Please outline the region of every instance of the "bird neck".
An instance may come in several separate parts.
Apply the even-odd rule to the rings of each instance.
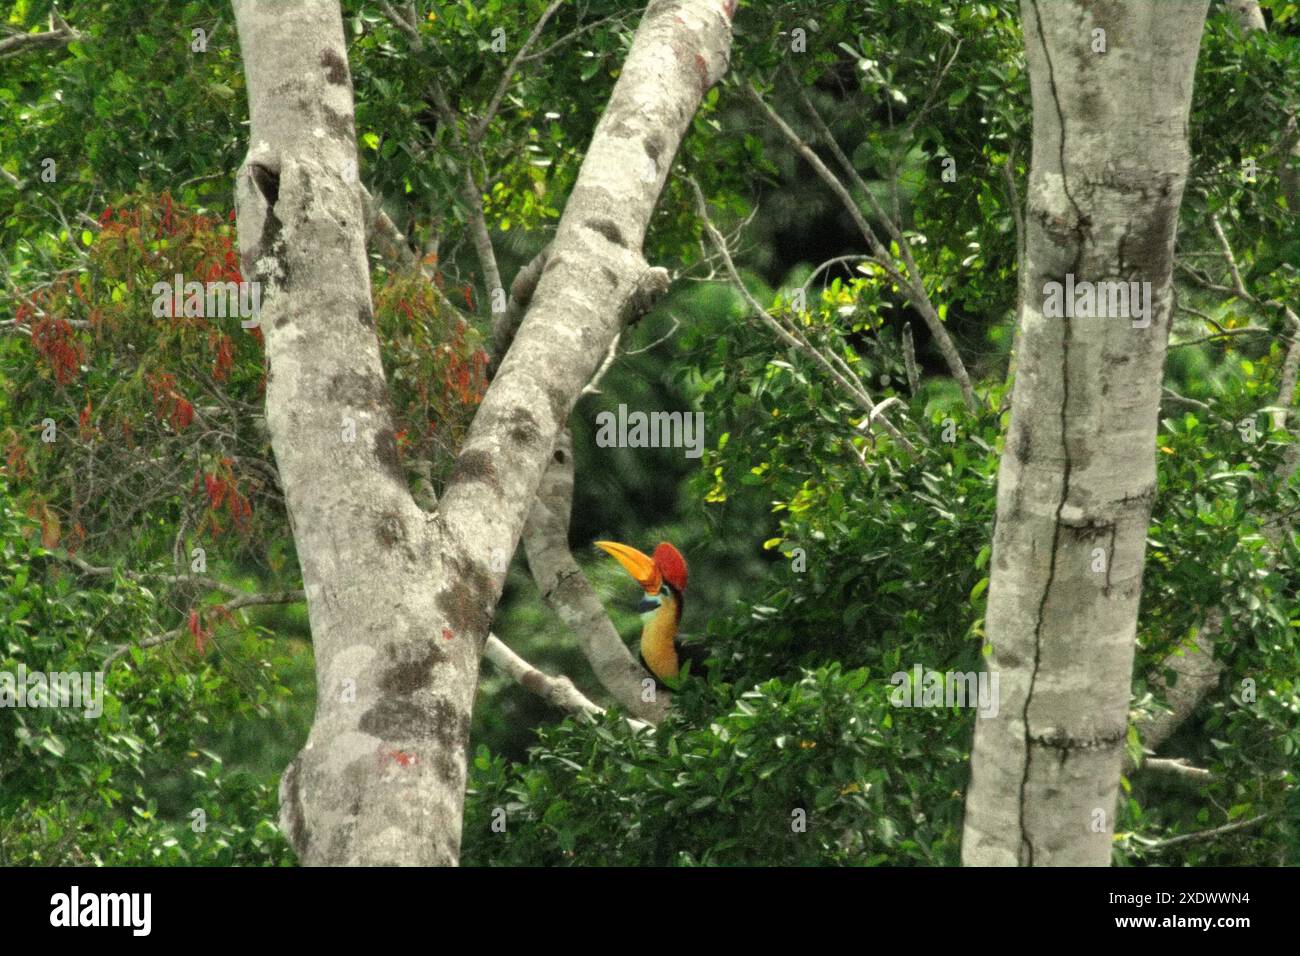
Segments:
[[[662,599],[659,609],[646,620],[641,637],[641,655],[648,667],[658,677],[677,677],[679,672],[679,662],[676,646],[682,607],[681,597],[671,592]]]

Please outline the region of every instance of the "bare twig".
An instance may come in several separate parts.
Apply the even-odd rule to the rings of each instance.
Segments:
[[[895,242],[907,272],[905,276],[841,180],[830,170],[816,153],[763,98],[751,83],[746,92],[771,123],[809,164],[840,201],[865,239],[875,258],[895,285],[921,315],[962,392],[967,407],[973,411],[979,408],[972,382],[954,343],[925,290],[907,240],[893,219],[887,215],[853,168],[818,117],[819,126],[843,165]]]
[[[1222,424],[1235,428],[1235,424],[1217,413],[1211,406],[1206,403],[1183,395],[1167,387],[1162,387],[1163,394],[1168,398],[1182,404],[1197,408],[1214,420]]]
[[[242,592],[233,600],[220,605],[209,605],[210,610],[223,609],[229,613],[246,607],[271,605],[296,604],[305,600],[305,592],[301,590],[293,591],[256,593]],[[176,640],[187,632],[187,628],[183,625],[169,631],[143,639],[133,644],[121,644],[104,661],[103,670],[107,671],[114,662],[133,648],[148,649]]]
[[[1145,760],[1141,768],[1171,774],[1193,780],[1202,781],[1212,779],[1212,773],[1208,770],[1191,765],[1181,758],[1157,758],[1153,757]]]
[[[1244,334],[1272,334],[1270,329],[1252,326],[1234,329],[1224,329],[1223,331],[1195,339],[1182,341],[1168,344],[1170,349],[1192,346],[1221,340]]]
[[[582,26],[542,49],[523,57],[519,62],[523,63],[543,59],[558,48],[573,41],[583,34],[609,23],[621,19],[617,16],[607,16],[596,20]]]
[[[818,265],[801,286],[802,290],[806,293],[817,276],[834,265],[851,262],[875,261],[873,257],[860,255],[845,255],[832,258]]]
[[[1187,843],[1213,840],[1228,834],[1248,829],[1267,819],[1268,814],[1261,814],[1246,820],[1228,824],[1213,829],[1191,833],[1164,839],[1154,840],[1134,835],[1135,840],[1151,850],[1162,850],[1170,847]]]
[[[567,676],[552,677],[539,670],[513,651],[494,635],[489,635],[484,651],[484,657],[522,687],[556,707],[582,717],[594,720],[607,712],[581,693]],[[632,718],[625,718],[630,727],[639,730],[651,727],[648,723]]]
[[[547,22],[556,11],[564,4],[566,0],[554,0],[542,13],[530,34],[518,50],[503,74],[484,114],[470,130],[468,138],[471,148],[476,147],[481,143],[492,120],[495,116],[513,75],[530,47],[536,42]]]
[[[1251,301],[1256,301],[1254,296],[1246,290],[1235,256],[1217,215],[1211,215],[1210,220],[1212,228],[1219,242],[1233,281],[1232,291],[1242,298]]]
[[[627,351],[625,355],[638,355],[649,351],[672,338],[680,328],[680,320],[675,316],[669,316],[672,320],[672,326],[666,333],[647,345],[641,348]]]
[[[804,354],[822,367],[847,396],[867,414],[869,420],[876,414],[877,406],[869,397],[860,383],[846,378],[820,350],[812,346],[797,330],[790,330],[770,314],[752,295],[742,281],[723,238],[710,219],[702,191],[694,179],[688,180],[695,195],[697,211],[706,232],[719,252],[732,283],[744,298],[754,313],[788,346]],[[916,455],[916,448],[886,417],[879,419],[885,430],[910,454]]]
[[[1023,269],[1023,264],[1025,252],[1025,228],[1024,217],[1014,172],[1015,153],[1013,148],[1009,153],[1001,168],[1008,193],[1009,202],[1012,212],[1016,235],[1017,257],[1018,268]]]
[[[909,391],[914,397],[919,391],[920,382],[919,369],[916,358],[910,322],[904,324],[902,343],[905,369],[909,385]]]
[[[387,17],[407,36],[416,50],[423,49],[423,40],[419,33],[418,24],[412,7],[408,7],[405,13],[399,11],[387,0],[380,0],[380,5]]]
[[[12,57],[30,49],[59,47],[83,39],[83,34],[69,26],[56,12],[57,24],[48,31],[36,33],[20,33],[0,40],[0,59]]]
[[[1279,385],[1276,403],[1278,407],[1272,414],[1274,429],[1286,429],[1293,403],[1297,381],[1297,375],[1300,370],[1300,334],[1292,336],[1285,356],[1279,378]],[[1300,333],[1300,320],[1291,308],[1283,307],[1294,332]]]
[[[621,337],[621,333],[614,337],[600,366],[582,390],[580,396],[599,394],[599,384],[618,357],[618,347]]]

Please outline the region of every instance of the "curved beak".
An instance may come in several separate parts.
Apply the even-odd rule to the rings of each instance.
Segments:
[[[658,594],[662,586],[662,576],[654,564],[652,558],[636,549],[621,543],[606,541],[596,541],[595,545],[616,559],[647,593],[653,595]]]

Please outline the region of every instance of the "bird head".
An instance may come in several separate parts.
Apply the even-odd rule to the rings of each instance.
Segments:
[[[649,612],[660,606],[665,586],[672,589],[680,607],[680,599],[686,589],[688,573],[685,559],[674,546],[664,541],[655,548],[653,556],[649,556],[630,546],[616,542],[598,541],[595,545],[612,556],[644,590],[647,596],[639,608],[644,612]]]
[[[669,682],[679,677],[682,649],[677,640],[687,582],[687,565],[681,553],[669,543],[663,542],[656,547],[652,556],[648,556],[636,549],[616,542],[598,541],[595,545],[615,558],[645,592],[638,608],[644,622],[641,640],[641,663],[662,682]]]

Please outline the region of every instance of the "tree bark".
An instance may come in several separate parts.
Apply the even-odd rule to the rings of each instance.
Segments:
[[[1259,5],[1258,0],[1228,0],[1227,6],[1237,21],[1243,32],[1261,31],[1266,29],[1265,19]]]
[[[1034,115],[1033,157],[1028,194],[1026,256],[1022,275],[1018,369],[1000,473],[986,628],[1003,693],[998,717],[977,721],[963,843],[963,863],[975,865],[1107,865],[1126,730],[1145,539],[1155,487],[1154,447],[1164,358],[1171,318],[1173,253],[1177,219],[1188,163],[1187,126],[1193,75],[1208,0],[1138,0],[1120,5],[1022,0]],[[1150,325],[1144,328],[1123,317],[1046,317],[1046,284],[1048,282],[1150,282]],[[1106,52],[1093,52],[1096,29],[1104,29]]]
[[[561,434],[531,510],[523,538],[528,563],[544,602],[557,614],[573,634],[599,681],[627,713],[654,724],[665,716],[670,695],[666,690],[654,694],[654,681],[630,653],[570,551],[568,541],[574,483],[574,469],[571,438],[567,427]],[[646,682],[653,693],[646,695]]]
[[[301,566],[316,656],[318,703],[309,741],[281,778],[281,825],[303,864],[456,864],[459,852],[469,727],[479,663],[505,576],[492,554],[513,552],[559,431],[632,306],[664,290],[664,272],[648,268],[640,253],[644,232],[680,141],[702,97],[726,69],[730,43],[731,0],[659,0],[648,7],[561,218],[551,259],[511,350],[484,398],[436,511],[427,514],[413,502],[399,462],[372,313],[349,73],[339,4],[334,0],[234,0],[251,114],[250,149],[236,182],[243,274],[262,283],[261,326],[268,356],[267,416]],[[648,156],[656,176],[641,176]]]
[[[1222,611],[1216,610],[1209,613],[1198,632],[1193,646],[1172,654],[1163,661],[1157,674],[1152,675],[1153,682],[1162,689],[1170,709],[1136,723],[1144,748],[1154,752],[1185,722],[1219,682],[1224,666],[1214,655],[1214,644],[1223,629]],[[1280,182],[1292,215],[1300,208],[1300,137],[1297,133],[1296,119],[1293,113],[1284,120],[1279,146]],[[1297,372],[1300,367],[1300,348],[1294,340],[1284,359],[1273,417],[1274,428],[1288,428],[1289,409],[1293,406]],[[1257,0],[1232,0],[1227,4],[1243,33],[1267,31],[1266,22]],[[1238,286],[1242,283],[1226,237],[1216,222],[1216,229]],[[1162,675],[1167,669],[1178,673],[1177,682],[1171,687]],[[1293,333],[1299,329],[1293,321],[1291,328]]]

